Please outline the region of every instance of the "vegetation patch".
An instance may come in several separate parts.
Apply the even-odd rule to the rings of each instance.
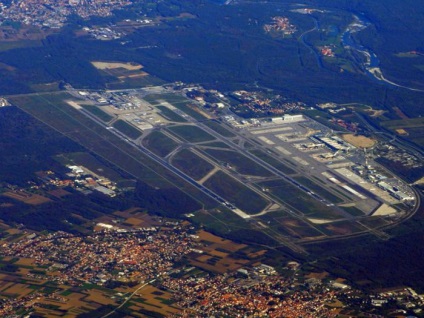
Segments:
[[[333,203],[339,203],[343,202],[343,200],[337,196],[325,189],[321,186],[316,183],[305,177],[301,176],[302,177],[294,177],[294,179],[319,195],[327,199]]]
[[[219,134],[223,136],[229,138],[237,136],[229,130],[227,128],[223,127],[223,125],[216,121],[210,120],[211,121],[206,121],[204,124]]]
[[[269,164],[280,171],[285,174],[292,174],[296,173],[293,169],[289,168],[289,167],[278,160],[267,154],[261,150],[252,150],[251,153],[260,159]]]
[[[211,142],[203,144],[202,143],[202,148],[204,147],[221,148],[225,148],[229,149],[231,147],[229,146],[225,143],[218,141],[214,142]]]
[[[329,219],[337,219],[341,218],[341,215],[335,211],[334,207],[329,207],[310,196],[296,187],[283,180],[277,180],[273,181],[261,182],[259,185],[283,203],[288,204],[298,211],[310,217]]]
[[[215,159],[240,173],[245,175],[249,175],[263,177],[269,177],[273,175],[272,173],[263,167],[252,160],[241,154],[237,152],[224,150],[212,149],[205,149],[204,151]]]
[[[204,184],[208,188],[224,198],[229,202],[234,204],[236,207],[249,214],[255,214],[260,212],[267,206],[268,202],[261,196],[238,181],[221,171],[219,171],[207,180]]]
[[[136,139],[142,135],[142,133],[141,131],[130,124],[123,120],[117,120],[113,125],[114,129],[115,128],[128,137],[132,139]]]
[[[187,120],[183,118],[183,117],[171,110],[165,106],[156,106],[156,108],[160,110],[160,115],[166,119],[170,121],[177,122],[187,122]]]
[[[178,126],[173,126],[168,128],[169,130],[178,136],[182,138],[188,142],[193,143],[203,142],[210,141],[214,140],[215,138],[200,128],[196,127],[197,126],[185,125],[182,125]]]
[[[165,157],[175,149],[178,145],[178,143],[161,132],[159,131],[153,131],[143,139],[143,145],[148,149],[157,155],[161,157]]]
[[[105,122],[107,122],[111,121],[114,117],[105,112],[96,106],[82,105],[80,106],[85,110],[89,112],[100,119]]]
[[[177,168],[196,180],[199,180],[213,170],[214,166],[188,149],[183,149],[175,155],[172,159],[172,164]]]

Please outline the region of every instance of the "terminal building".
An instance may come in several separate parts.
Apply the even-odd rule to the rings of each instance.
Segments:
[[[391,185],[386,182],[382,181],[381,181],[377,183],[380,188],[386,191],[391,195],[397,199],[403,201],[408,201],[416,199],[412,196],[408,194],[401,191],[397,190]]]
[[[271,118],[271,122],[274,123],[281,123],[294,122],[303,121],[304,119],[303,115],[299,114],[297,115],[288,115],[286,114],[281,117],[277,117]]]

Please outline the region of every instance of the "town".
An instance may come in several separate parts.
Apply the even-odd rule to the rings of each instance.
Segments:
[[[60,28],[67,22],[68,17],[74,14],[84,18],[88,18],[92,16],[106,17],[111,16],[113,11],[131,5],[132,2],[128,0],[67,0],[57,1],[53,0],[43,1],[13,1],[8,5],[0,2],[0,24],[4,21],[9,20],[39,27]]]

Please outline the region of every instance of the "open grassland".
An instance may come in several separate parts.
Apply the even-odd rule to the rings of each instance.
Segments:
[[[363,216],[364,214],[364,212],[363,211],[359,209],[354,206],[344,206],[346,207],[341,207],[344,211],[348,212],[350,215],[355,216]]]
[[[178,143],[161,132],[159,131],[153,131],[143,139],[143,145],[148,149],[157,155],[161,157],[165,157],[175,149],[178,145]]]
[[[108,89],[122,89],[135,88],[137,89],[143,87],[161,85],[165,83],[156,77],[150,75],[146,75],[143,71],[140,76],[134,77],[129,77],[133,75],[126,76],[125,74],[130,71],[126,71],[123,75],[118,76],[117,81],[109,82],[106,85]],[[111,75],[105,74],[106,77],[110,77]],[[116,73],[116,70],[113,71]]]
[[[97,106],[81,105],[81,107],[92,114],[100,119],[105,122],[107,122],[111,121],[114,117],[105,112],[98,107]]]
[[[295,172],[293,169],[289,168],[289,167],[278,160],[267,154],[261,150],[251,150],[253,151],[249,151],[258,158],[271,165],[275,168],[285,174],[294,174]]]
[[[174,122],[179,122],[179,123],[183,122],[187,122],[187,120],[183,118],[183,117],[171,110],[165,106],[156,106],[157,109],[160,110],[160,115],[169,121]]]
[[[78,111],[68,105],[64,100],[69,99],[69,95],[64,93],[56,94],[22,96],[10,98],[11,102],[41,121],[82,145],[89,150],[115,165],[136,178],[156,188],[178,188],[189,195],[207,206],[215,206],[218,204],[200,191],[160,165],[129,144],[124,142],[118,137],[103,127],[97,124]]]
[[[210,141],[215,139],[215,138],[202,129],[197,127],[198,126],[186,125],[181,125],[177,126],[173,126],[168,128],[168,130],[187,141],[187,142],[194,143]]]
[[[208,162],[191,151],[186,149],[183,149],[175,155],[172,159],[172,165],[174,166],[196,180],[199,180],[213,170],[214,166]]]
[[[333,203],[339,203],[343,202],[343,200],[329,191],[324,188],[316,183],[310,180],[309,178],[301,176],[302,177],[294,177],[294,179],[319,195],[323,197]]]
[[[322,231],[328,235],[333,236],[337,236],[341,235],[341,236],[354,234],[357,233],[366,231],[367,229],[362,225],[357,222],[351,221],[343,221],[339,222],[335,222],[330,224],[325,224],[317,225],[317,229],[318,228]]]
[[[255,214],[261,212],[269,203],[261,196],[238,181],[221,171],[219,171],[216,173],[203,184],[216,193],[224,198],[229,202],[234,204],[236,207],[249,214]]]
[[[223,127],[223,125],[216,121],[211,120],[209,121],[204,122],[204,124],[224,137],[231,138],[237,136],[229,130],[227,128]]]
[[[143,67],[142,65],[135,63],[128,63],[116,62],[92,61],[93,66],[100,70],[107,69],[112,69],[123,68],[130,71],[139,70]]]
[[[186,101],[182,102],[176,103],[171,104],[188,115],[197,120],[204,120],[209,118],[209,116],[198,108],[197,106]]]
[[[144,97],[142,98],[151,104],[153,105],[160,104],[160,100],[164,100],[173,105],[176,103],[188,102],[188,99],[182,96],[175,94],[151,94]]]
[[[355,147],[364,148],[369,148],[373,147],[376,143],[376,140],[363,136],[358,136],[351,134],[344,134],[342,137],[345,141],[355,146]]]
[[[9,191],[2,194],[2,195],[22,202],[27,204],[34,205],[38,205],[52,201],[49,198],[36,194],[20,191]]]
[[[113,122],[113,127],[128,137],[132,139],[136,139],[142,135],[142,132],[138,129],[133,126],[127,122],[123,120],[117,120],[114,124]]]
[[[398,120],[394,120],[386,121],[382,123],[383,127],[393,130],[400,129],[416,128],[420,128],[424,127],[424,118],[422,117],[417,117],[419,118],[414,118]]]
[[[160,105],[162,101],[165,101],[182,111],[193,118],[197,120],[203,120],[208,119],[208,114],[205,113],[196,106],[192,104],[190,100],[182,96],[174,94],[151,94],[142,98],[151,104],[155,106]]]
[[[259,185],[264,188],[277,199],[284,204],[285,203],[307,216],[313,218],[334,219],[338,219],[342,217],[333,207],[329,207],[313,198],[307,194],[299,190],[299,189],[283,180],[277,180],[273,181],[268,181],[260,183]]]
[[[272,173],[257,163],[237,152],[233,151],[222,150],[214,149],[205,149],[204,151],[209,155],[216,159],[219,162],[231,165],[231,167],[241,174],[254,176],[265,177],[269,177],[273,175]]]
[[[226,144],[226,143],[219,141],[215,141],[217,142],[209,142],[201,145],[202,148],[210,147],[215,148],[224,148],[228,149],[231,147]]]

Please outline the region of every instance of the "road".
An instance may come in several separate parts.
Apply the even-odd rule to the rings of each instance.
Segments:
[[[403,139],[399,141],[399,137],[388,132],[379,130],[371,124],[369,122],[365,116],[359,113],[354,112],[357,117],[361,122],[363,124],[371,131],[375,134],[377,134],[388,142],[392,144],[413,154],[422,161],[424,160],[424,150],[416,146],[408,141]]]
[[[315,55],[319,68],[323,68],[321,57],[316,51],[314,47],[306,42],[305,37],[306,35],[319,29],[319,23],[317,19],[315,18],[313,18],[314,22],[314,28],[311,29],[306,31],[300,35],[298,39],[300,40],[302,44],[306,47]]]
[[[127,302],[131,300],[131,298],[135,296],[141,289],[150,284],[154,282],[157,279],[154,279],[150,281],[143,284],[134,291],[131,295],[127,297],[125,301],[113,310],[107,314],[101,317],[101,318],[105,318],[108,317],[113,314],[118,310],[124,306]]]

